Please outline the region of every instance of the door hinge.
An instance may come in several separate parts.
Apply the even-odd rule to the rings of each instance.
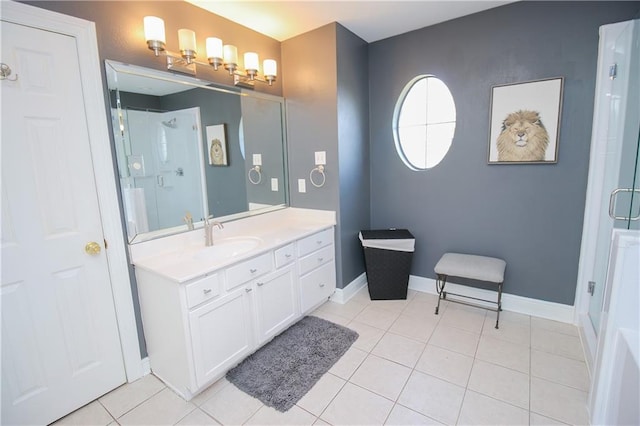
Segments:
[[[106,240],[107,239],[103,239],[104,243],[104,246],[105,250],[108,249],[108,244]]]
[[[617,76],[617,63],[615,63],[609,67],[609,78],[612,80],[614,80]]]
[[[594,295],[595,287],[596,283],[593,281],[589,281],[588,284],[588,293],[592,294],[590,295],[592,296]]]

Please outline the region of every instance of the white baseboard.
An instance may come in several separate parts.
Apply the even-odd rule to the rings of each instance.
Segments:
[[[149,357],[147,356],[141,360],[141,365],[142,375],[145,376],[149,374],[151,374],[151,369]]]
[[[502,306],[503,310],[544,318],[566,323],[573,323],[574,319],[574,306],[561,304],[504,293],[502,294]],[[446,289],[452,292],[467,296],[492,300],[496,298],[496,291],[493,291],[447,282]],[[409,282],[409,289],[433,294],[437,294],[436,287],[436,280],[431,278],[427,278],[411,275]]]
[[[503,293],[502,298],[502,310],[539,317],[566,323],[574,324],[574,306],[562,304]],[[343,304],[347,302],[359,291],[367,285],[366,273],[363,273],[342,289],[336,289],[330,300]],[[472,297],[492,300],[496,298],[496,292],[488,290],[447,282],[446,289],[450,292]],[[436,294],[436,279],[410,275],[408,289],[432,294]]]
[[[336,289],[330,300],[338,303],[343,304],[349,300],[360,290],[367,285],[366,273],[362,273],[351,282],[342,289]]]

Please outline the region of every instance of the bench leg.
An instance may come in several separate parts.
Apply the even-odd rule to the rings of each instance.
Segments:
[[[446,283],[447,276],[442,274],[437,274],[436,287],[436,288],[438,295],[438,302],[437,306],[435,310],[435,314],[438,315],[439,312],[440,302],[442,299],[446,299],[446,292],[444,292],[444,288]]]
[[[497,316],[496,324],[495,328],[498,329],[499,327],[499,321],[500,311],[502,311],[501,304],[502,291],[503,283],[499,283],[498,285],[498,289]]]

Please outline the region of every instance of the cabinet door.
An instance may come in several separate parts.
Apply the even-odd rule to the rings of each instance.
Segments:
[[[297,289],[295,275],[293,266],[269,275],[255,281],[256,295],[256,315],[259,343],[266,341],[282,330],[294,320],[299,314]]]
[[[250,297],[246,288],[241,288],[226,296],[196,309],[189,314],[189,318],[196,378],[199,387],[216,378],[238,362],[254,349]]]
[[[301,307],[301,313],[304,314],[320,304],[333,294],[336,286],[336,280],[335,263],[331,261],[305,275],[300,277]]]

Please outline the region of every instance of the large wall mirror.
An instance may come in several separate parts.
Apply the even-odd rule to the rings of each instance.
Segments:
[[[284,102],[282,98],[233,87],[223,87],[198,79],[110,61],[105,61],[118,169],[129,242],[134,243],[189,230],[186,218],[191,217],[196,228],[205,217],[213,216],[218,221],[233,220],[286,207],[288,203],[288,196]]]

